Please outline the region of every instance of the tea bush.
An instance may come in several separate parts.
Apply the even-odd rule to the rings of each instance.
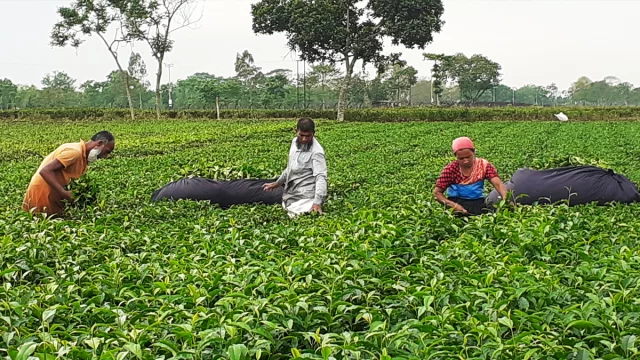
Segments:
[[[283,170],[294,124],[290,121],[241,121],[175,120],[129,122],[92,120],[61,124],[55,121],[5,123],[0,145],[0,356],[12,359],[599,359],[639,359],[636,339],[640,331],[639,206],[520,207],[470,219],[457,218],[434,202],[430,193],[441,168],[451,160],[450,141],[463,134],[474,138],[480,155],[495,163],[504,181],[519,167],[602,163],[639,181],[637,140],[640,130],[635,123],[614,122],[350,123],[319,121],[317,137],[326,150],[329,173],[329,194],[324,216],[305,216],[292,221],[279,206],[237,206],[225,211],[203,202],[149,203],[152,191],[182,176],[201,175],[219,178],[275,177]],[[113,132],[118,141],[112,158],[92,165],[86,177],[72,185],[82,203],[70,208],[66,218],[52,220],[24,213],[19,209],[28,181],[44,156],[63,142],[77,141],[105,128]]]
[[[500,108],[430,107],[414,107],[410,108],[380,109],[346,109],[345,120],[359,122],[446,121],[548,121],[555,120],[554,114],[564,112],[573,121],[640,120],[640,107],[504,107]],[[79,108],[29,109],[0,111],[0,120],[11,120],[30,121],[41,119],[62,121],[95,119],[108,120],[129,118],[131,112],[127,109]],[[291,119],[303,116],[319,119],[336,119],[337,113],[333,110],[294,109],[273,110],[265,109],[246,110],[221,109],[220,119]],[[216,110],[175,110],[177,111],[162,111],[162,117],[166,119],[217,119]],[[137,119],[152,119],[156,116],[154,111],[146,110],[136,110]]]

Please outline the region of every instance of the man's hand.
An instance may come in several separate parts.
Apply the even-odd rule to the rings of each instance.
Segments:
[[[73,201],[73,196],[71,191],[65,190],[61,193],[61,200]]]
[[[274,182],[272,183],[268,183],[263,185],[263,190],[266,191],[271,191],[276,189],[281,186],[278,183]]]
[[[70,201],[74,199],[73,198],[71,191],[65,190],[63,184],[59,184],[56,174],[57,173],[61,172],[64,168],[63,164],[57,159],[54,159],[42,169],[39,173],[42,177],[45,182],[50,186],[53,192],[55,192],[62,201],[66,200]]]
[[[317,204],[313,204],[312,209],[311,207],[311,212],[314,212],[319,214],[323,214],[323,212],[321,206]]]

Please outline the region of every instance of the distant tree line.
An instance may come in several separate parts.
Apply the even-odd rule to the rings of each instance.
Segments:
[[[596,82],[582,76],[568,89],[560,92],[555,84],[543,86],[531,84],[516,89],[500,83],[500,65],[480,55],[468,58],[461,54],[449,56],[432,54],[425,54],[426,59],[434,61],[434,68],[428,78],[420,78],[415,68],[400,60],[388,64],[373,76],[364,72],[355,72],[351,75],[349,91],[346,95],[346,108],[355,108],[465,104],[473,103],[498,106],[511,105],[522,106],[531,105],[640,106],[640,89],[611,76]],[[207,73],[196,73],[184,79],[160,86],[161,108],[168,109],[170,93],[174,109],[216,109],[216,103],[223,109],[337,109],[340,87],[344,74],[334,64],[313,64],[299,74],[283,69],[266,72],[256,65],[254,57],[247,51],[236,55],[235,76],[225,77]],[[65,72],[53,72],[43,77],[41,87],[14,84],[10,79],[0,80],[0,109],[25,108],[81,107],[127,108],[130,98],[134,108],[156,109],[156,94],[147,78],[147,68],[139,54],[132,53],[125,71],[129,77],[123,77],[120,70],[114,70],[102,81],[89,80],[79,84]]]
[[[64,72],[55,71],[42,78],[41,87],[14,84],[10,79],[0,80],[0,109],[74,107],[129,108],[131,118],[135,117],[135,109],[155,109],[158,118],[162,109],[312,109],[335,109],[338,121],[344,119],[344,108],[356,108],[439,105],[458,105],[525,106],[582,105],[593,106],[622,105],[640,105],[640,89],[611,76],[596,82],[584,77],[579,79],[567,90],[560,91],[556,85],[527,85],[516,89],[501,83],[501,65],[479,54],[423,54],[433,65],[430,73],[419,76],[418,71],[401,59],[402,53],[384,54],[385,41],[411,49],[424,49],[442,29],[444,8],[441,0],[347,0],[337,1],[259,0],[250,6],[254,33],[265,35],[280,33],[286,35],[288,48],[295,52],[304,66],[302,72],[279,69],[267,72],[262,70],[248,51],[237,54],[234,76],[229,77],[200,72],[172,83],[162,84],[164,69],[173,65],[165,63],[165,56],[174,49],[173,33],[198,22],[197,0],[70,0],[69,5],[57,8],[58,20],[50,32],[50,45],[79,48],[89,37],[98,38],[115,62],[115,68],[103,81],[92,80],[79,83]],[[121,51],[135,43],[146,47],[152,54],[154,71],[149,82],[146,65],[139,54]],[[375,73],[366,73],[365,68],[375,68]],[[122,61],[129,54],[129,63]]]

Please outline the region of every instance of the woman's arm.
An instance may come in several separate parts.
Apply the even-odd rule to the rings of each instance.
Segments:
[[[433,193],[437,201],[454,209],[454,211],[459,212],[466,214],[468,213],[466,209],[460,205],[446,198],[444,194],[444,189],[441,188],[436,186]]]
[[[490,179],[491,184],[493,185],[496,190],[500,195],[502,199],[506,201],[507,200],[508,192],[507,188],[498,176],[497,176]]]

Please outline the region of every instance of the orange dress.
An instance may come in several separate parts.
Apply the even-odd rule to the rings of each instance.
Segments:
[[[71,180],[79,178],[87,170],[86,145],[81,139],[79,143],[67,143],[60,146],[46,157],[45,157],[37,171],[31,179],[24,199],[22,208],[26,211],[40,212],[50,214],[61,214],[64,207],[62,200],[55,190],[48,184],[40,174],[40,170],[57,158],[65,168],[55,174],[58,182],[63,186],[67,186]]]

